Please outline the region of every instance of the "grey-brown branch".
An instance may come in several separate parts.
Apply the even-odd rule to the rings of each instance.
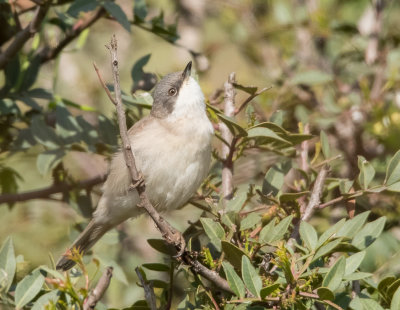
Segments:
[[[190,266],[192,270],[210,281],[219,288],[228,292],[232,292],[226,280],[222,278],[215,272],[208,269],[195,259],[192,258],[190,253],[185,250],[185,243],[181,233],[176,230],[163,218],[159,214],[151,203],[146,193],[146,188],[143,176],[138,170],[136,166],[135,160],[129,140],[128,135],[124,108],[122,103],[119,76],[117,52],[117,41],[115,35],[113,35],[110,44],[106,47],[109,49],[111,57],[111,63],[114,83],[115,99],[110,101],[116,106],[120,133],[123,146],[124,157],[131,177],[131,189],[138,192],[140,199],[139,207],[143,207],[153,220],[166,242],[176,247],[178,251],[177,257],[184,263]],[[98,76],[103,87],[107,88],[102,80],[101,73],[97,70]]]
[[[85,301],[83,306],[83,310],[90,310],[95,309],[95,307],[98,302],[102,297],[107,289],[110,283],[113,271],[113,267],[107,267],[104,271],[97,284],[95,288],[91,291],[89,295]]]

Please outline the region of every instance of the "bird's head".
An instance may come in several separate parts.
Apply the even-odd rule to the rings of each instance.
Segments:
[[[191,75],[192,62],[190,61],[183,71],[168,74],[161,79],[156,85],[153,94],[153,105],[151,115],[158,118],[176,117],[195,116],[197,112],[204,113],[205,107],[204,96],[198,83]]]

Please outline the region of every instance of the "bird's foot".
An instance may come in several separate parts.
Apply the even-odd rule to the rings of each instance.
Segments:
[[[180,232],[176,231],[175,231],[173,235],[173,240],[171,240],[173,244],[178,251],[176,255],[172,256],[175,258],[180,258],[184,253],[186,249],[186,244],[185,240],[183,236]]]
[[[133,190],[140,186],[142,186],[144,182],[144,176],[142,172],[140,170],[138,173],[138,179],[134,181],[136,181],[136,182],[130,185],[130,190]]]

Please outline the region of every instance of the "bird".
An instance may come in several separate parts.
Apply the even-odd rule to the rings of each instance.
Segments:
[[[129,140],[138,170],[143,174],[147,194],[151,203],[161,212],[181,207],[191,198],[208,174],[211,161],[211,142],[213,134],[213,127],[207,115],[204,95],[199,84],[191,75],[192,62],[190,61],[183,71],[176,72],[165,75],[155,86],[152,94],[153,104],[149,115],[134,124],[128,131]],[[106,232],[128,219],[136,217],[142,213],[143,208],[137,207],[140,199],[137,191],[130,188],[131,178],[121,150],[112,156],[108,176],[102,188],[103,192],[89,224],[60,259],[56,266],[57,270],[67,271],[75,265],[69,254],[74,249],[78,250],[83,256]]]

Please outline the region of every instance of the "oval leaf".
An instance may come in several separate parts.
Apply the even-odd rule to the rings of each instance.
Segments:
[[[251,293],[256,297],[260,297],[260,291],[262,287],[262,281],[256,270],[251,263],[248,257],[246,256],[242,256],[242,277],[246,286]]]
[[[306,247],[311,251],[315,250],[316,247],[318,242],[318,238],[317,233],[313,227],[313,226],[308,223],[304,221],[303,220],[300,224],[300,228],[299,230],[301,238],[303,241]]]
[[[43,276],[38,269],[33,272],[33,273],[25,277],[22,281],[18,283],[15,293],[15,299],[16,309],[21,309],[33,299],[40,291],[43,285],[45,280]]]
[[[0,251],[0,271],[3,275],[4,273],[4,278],[6,279],[5,284],[5,291],[7,292],[11,285],[14,278],[16,267],[16,263],[13,244],[11,237],[8,237],[4,243]]]
[[[325,276],[322,283],[323,286],[328,288],[332,291],[334,292],[340,285],[344,275],[346,263],[345,259],[342,255],[337,261],[330,269],[328,273]]]
[[[222,262],[223,267],[226,275],[229,286],[236,295],[241,298],[244,298],[246,293],[245,288],[243,282],[237,274],[232,266],[232,265],[227,262]]]

